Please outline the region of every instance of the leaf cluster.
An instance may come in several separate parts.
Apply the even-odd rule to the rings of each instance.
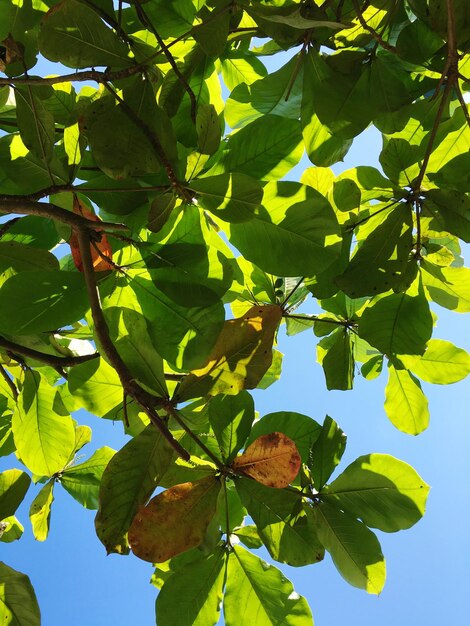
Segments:
[[[470,357],[463,349],[433,335],[439,306],[461,314],[470,310],[470,272],[461,258],[462,243],[470,242],[469,164],[470,118],[467,107],[470,11],[466,0],[332,0],[174,0],[25,0],[0,2],[0,246],[0,453],[25,466],[0,473],[0,541],[18,540],[24,529],[14,514],[33,483],[40,486],[29,507],[33,533],[39,541],[47,539],[55,490],[61,486],[86,508],[97,509],[96,532],[107,551],[135,555],[158,564],[152,579],[158,589],[157,624],[215,625],[223,598],[225,623],[296,624],[312,624],[310,608],[278,570],[250,551],[264,545],[273,560],[299,567],[321,561],[326,549],[348,583],[377,594],[385,582],[385,561],[372,527],[389,533],[408,528],[423,516],[428,487],[411,466],[385,454],[361,456],[329,483],[346,445],[343,431],[329,416],[322,425],[307,416],[282,410],[257,420],[250,389],[266,389],[281,377],[283,355],[276,349],[278,332],[308,332],[329,389],[351,390],[356,376],[374,380],[386,368],[385,413],[398,430],[415,436],[429,426],[429,408],[421,383],[452,384],[470,373]],[[77,424],[72,415],[81,407],[100,418],[120,421],[131,439],[117,452],[103,446],[80,463],[76,453],[91,440],[91,429]],[[39,624],[39,610],[27,577],[3,565],[2,619],[17,615],[29,625]],[[379,167],[360,165],[336,175],[331,168],[346,156],[355,138],[372,126],[382,137]],[[293,173],[305,154],[310,162],[298,181]]]

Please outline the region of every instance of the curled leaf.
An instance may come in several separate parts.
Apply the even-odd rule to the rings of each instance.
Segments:
[[[233,470],[244,474],[269,487],[285,488],[295,479],[299,471],[301,463],[301,457],[294,442],[281,432],[274,432],[259,437],[246,449],[244,453],[236,458],[232,465]]]
[[[110,261],[112,260],[112,249],[105,234],[100,231],[94,231],[100,236],[100,240],[90,244],[90,250],[93,262],[93,267],[95,271],[103,271],[116,269]],[[73,201],[73,212],[93,221],[100,221],[99,217],[92,213],[78,197],[74,194]],[[83,264],[79,247],[78,238],[74,231],[70,239],[70,244],[72,256],[75,265],[80,272],[83,272]]]
[[[145,561],[161,563],[179,554],[199,545],[203,541],[207,528],[215,513],[218,495],[220,490],[220,482],[214,475],[195,482],[189,482],[177,485],[157,495],[144,507],[140,508],[132,523],[128,533],[128,541],[134,554]]]

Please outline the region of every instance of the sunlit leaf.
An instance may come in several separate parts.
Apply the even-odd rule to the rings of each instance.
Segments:
[[[25,575],[15,570],[4,563],[0,563],[0,619],[4,624],[8,624],[12,626],[40,626],[41,620],[40,615],[40,611],[34,591],[29,578]]]
[[[313,620],[306,600],[295,592],[291,583],[276,568],[238,546],[234,546],[229,556],[226,591],[224,598],[224,614],[226,626],[248,626],[256,615],[257,626],[273,626],[282,624],[286,626],[313,626]]]
[[[53,490],[54,490],[55,481],[52,479],[47,482],[41,489],[31,504],[29,512],[34,537],[38,541],[45,541],[48,537],[50,526],[51,507],[54,500]]]
[[[411,527],[423,516],[427,497],[429,493],[429,487],[411,466],[391,456],[382,454],[373,454],[359,457],[342,472],[327,488],[322,497],[323,501],[336,503],[344,510],[360,518],[368,527],[374,527],[387,532],[394,532]]]

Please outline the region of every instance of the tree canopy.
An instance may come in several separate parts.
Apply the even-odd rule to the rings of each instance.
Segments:
[[[465,99],[469,83],[470,5],[466,0],[128,0],[5,0],[0,3],[0,343],[0,455],[11,457],[12,468],[0,473],[0,541],[20,540],[24,527],[14,514],[25,497],[30,498],[30,520],[36,540],[47,540],[55,489],[64,489],[85,508],[96,509],[96,533],[108,553],[129,554],[154,564],[152,582],[158,590],[156,616],[158,626],[213,626],[222,612],[227,626],[311,626],[312,611],[281,571],[254,552],[263,545],[273,561],[298,567],[320,563],[328,551],[340,575],[352,585],[377,595],[385,584],[385,560],[374,528],[390,533],[409,528],[423,517],[429,486],[406,461],[373,452],[341,466],[347,436],[329,415],[320,423],[306,415],[286,410],[258,416],[250,390],[267,389],[281,377],[282,355],[275,347],[281,325],[290,336],[305,331],[305,349],[316,350],[328,390],[352,390],[355,376],[373,379],[387,368],[384,413],[403,434],[419,435],[429,424],[428,403],[420,383],[451,384],[470,373],[470,356],[461,348],[432,335],[439,306],[461,314],[470,310],[470,270],[463,265],[461,242],[470,242],[470,118]],[[38,626],[41,612],[27,575],[0,564],[0,618],[18,626]],[[119,451],[104,446],[90,455],[86,452],[92,433],[72,417],[80,407],[102,419],[119,421],[129,438]],[[330,167],[344,158],[356,137],[372,125],[383,136],[378,168],[360,164],[336,176]],[[311,164],[297,181],[288,177],[305,153]],[[265,69],[269,58],[278,59],[275,72]]]

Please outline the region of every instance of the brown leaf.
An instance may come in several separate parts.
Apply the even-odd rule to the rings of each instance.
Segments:
[[[146,561],[161,563],[200,544],[203,540],[208,526],[215,513],[220,486],[220,481],[213,475],[195,482],[189,482],[177,485],[161,493],[155,497],[144,507],[140,507],[129,529],[128,536],[129,545],[136,556]]]
[[[277,305],[259,305],[251,308],[240,318],[226,321],[222,330],[204,366],[192,372],[184,378],[177,392],[177,396],[179,400],[223,393],[232,395],[237,394],[243,389],[252,389],[256,387],[272,363],[272,350],[275,333],[282,317],[282,309]]]
[[[93,262],[93,267],[95,271],[115,270],[115,266],[106,259],[112,260],[112,249],[105,234],[100,231],[96,231],[101,237],[100,241],[90,244],[90,250]],[[70,244],[72,256],[75,265],[80,272],[83,272],[83,265],[77,235],[73,232],[70,240]],[[92,221],[100,221],[99,217],[92,213],[80,200],[74,193],[73,200],[73,211]]]
[[[287,487],[296,477],[299,471],[301,463],[301,458],[294,442],[283,433],[276,432],[259,437],[246,449],[244,453],[236,458],[232,465],[233,470],[244,474],[269,487],[282,488]]]

